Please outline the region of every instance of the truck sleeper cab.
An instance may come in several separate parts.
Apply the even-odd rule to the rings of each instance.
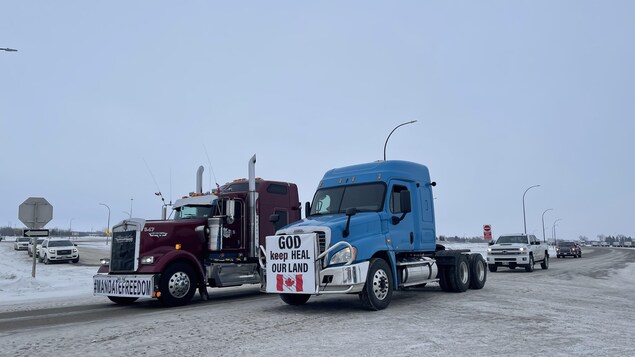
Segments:
[[[303,304],[313,295],[341,293],[359,293],[364,308],[379,310],[389,306],[393,290],[439,281],[445,291],[465,291],[470,285],[474,288],[482,288],[486,279],[486,267],[482,256],[466,251],[447,251],[436,243],[432,187],[427,167],[414,163],[402,161],[386,161],[351,166],[328,171],[320,182],[305,219],[291,224],[268,237],[262,266],[266,271],[266,292],[279,294],[284,302],[294,305]],[[297,271],[299,266],[306,267],[308,271]]]

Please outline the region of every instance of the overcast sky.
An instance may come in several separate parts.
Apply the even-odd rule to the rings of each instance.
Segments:
[[[318,1],[200,1],[183,2],[155,1],[16,1],[0,4],[0,47],[18,48],[19,52],[0,52],[0,225],[20,226],[17,207],[29,196],[43,196],[54,206],[54,219],[46,226],[91,231],[106,228],[108,210],[99,203],[110,205],[113,224],[131,215],[150,219],[160,217],[161,200],[153,194],[160,189],[169,201],[194,190],[197,166],[205,165],[204,187],[246,176],[248,159],[257,153],[257,176],[298,183],[302,202],[310,200],[323,173],[330,168],[383,159],[383,143],[394,126],[413,119],[419,122],[397,129],[388,142],[387,158],[414,161],[427,165],[437,185],[435,191],[438,235],[481,236],[483,224],[491,224],[494,235],[523,231],[522,195],[529,186],[540,185],[526,193],[527,231],[541,237],[543,210],[548,238],[557,219],[557,238],[595,237],[604,234],[635,236],[634,219],[635,49],[635,1]]]

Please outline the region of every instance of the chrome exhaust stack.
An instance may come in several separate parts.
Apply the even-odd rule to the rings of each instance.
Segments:
[[[250,221],[250,234],[251,242],[249,252],[249,257],[258,257],[258,252],[259,242],[258,217],[256,213],[256,206],[257,198],[255,174],[256,155],[254,153],[248,164],[248,170],[249,174],[248,179],[248,205]]]

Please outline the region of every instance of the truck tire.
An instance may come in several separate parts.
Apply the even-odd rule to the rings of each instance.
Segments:
[[[183,263],[176,263],[169,266],[161,275],[159,286],[160,295],[159,300],[162,304],[169,307],[176,306],[181,306],[189,303],[197,289],[197,278],[194,270],[189,264]]]
[[[289,305],[301,305],[307,302],[311,296],[310,294],[280,294],[280,297],[282,301]]]
[[[450,273],[450,282],[453,287],[455,292],[465,292],[469,288],[470,278],[470,271],[468,257],[462,254],[457,257],[457,262],[455,267],[450,267],[449,271]]]
[[[386,308],[390,303],[393,290],[392,273],[389,266],[386,261],[380,258],[373,258],[370,262],[366,283],[360,293],[360,297],[363,307],[369,310],[378,311]]]
[[[545,257],[541,263],[541,267],[543,270],[547,270],[549,267],[549,255],[547,254],[546,253]]]
[[[534,270],[534,259],[532,254],[530,254],[529,257],[529,265],[528,263],[525,267],[525,271],[528,272],[533,272]]]
[[[443,292],[452,292],[453,290],[449,283],[447,271],[450,268],[447,266],[439,266],[439,270],[438,274],[439,278],[439,284]]]
[[[119,305],[129,305],[135,302],[138,298],[132,297],[124,297],[112,296],[108,296],[108,300],[109,299],[113,302]]]
[[[484,287],[487,277],[487,270],[485,266],[486,264],[481,255],[476,253],[469,255],[469,270],[470,268],[469,276],[470,274],[469,283],[469,288],[474,289],[481,289]]]
[[[496,272],[498,267],[496,266],[498,265],[492,264],[488,264],[489,271],[492,272]]]

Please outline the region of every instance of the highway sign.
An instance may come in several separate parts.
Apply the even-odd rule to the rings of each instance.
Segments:
[[[19,220],[29,228],[34,229],[39,229],[44,227],[47,223],[51,221],[53,214],[53,207],[45,198],[39,197],[30,197],[19,206],[19,214],[18,216]]]
[[[25,229],[23,232],[23,236],[26,237],[48,237],[49,235],[49,230],[47,229]]]

